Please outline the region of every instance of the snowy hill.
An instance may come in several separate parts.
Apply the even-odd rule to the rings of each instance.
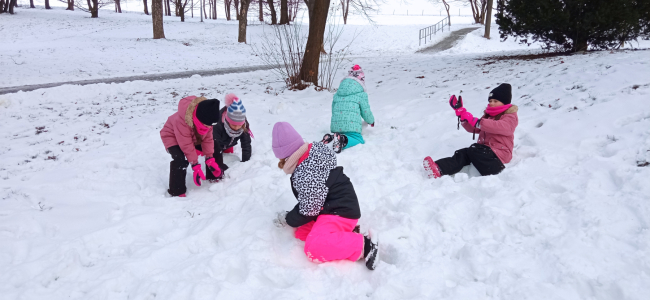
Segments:
[[[313,264],[304,257],[302,242],[294,238],[291,229],[273,227],[275,213],[295,205],[288,178],[278,167],[271,149],[271,128],[276,121],[290,121],[307,141],[319,140],[329,129],[331,92],[286,91],[270,71],[176,80],[59,87],[0,96],[0,199],[0,299],[576,299],[645,299],[650,292],[650,185],[650,51],[599,52],[531,60],[498,60],[490,55],[517,54],[523,51],[481,53],[515,48],[513,41],[501,45],[497,39],[470,44],[477,34],[472,33],[456,47],[436,55],[409,54],[405,51],[353,59],[365,69],[370,103],[377,122],[375,128],[364,128],[365,144],[344,151],[337,159],[353,182],[361,204],[361,228],[381,233],[381,263],[375,271],[369,271],[360,263],[344,262]],[[229,91],[238,94],[246,106],[254,136],[252,161],[239,163],[240,148],[224,158],[229,167],[225,181],[196,188],[187,177],[188,198],[170,198],[166,194],[170,158],[160,141],[159,130],[183,96],[203,94],[220,99]],[[431,181],[422,176],[422,159],[428,155],[439,159],[473,143],[471,134],[456,129],[456,119],[447,102],[450,94],[462,94],[468,111],[478,115],[485,108],[488,90],[505,81],[513,85],[513,104],[519,106],[519,125],[515,133],[514,159],[499,176],[477,177],[473,170]],[[250,60],[246,53],[234,60]],[[20,73],[11,80],[23,82]],[[74,67],[89,67],[80,61]]]

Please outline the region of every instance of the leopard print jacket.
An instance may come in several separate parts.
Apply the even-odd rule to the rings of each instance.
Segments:
[[[325,202],[329,189],[325,183],[329,176],[331,170],[337,167],[337,161],[335,152],[321,142],[314,142],[308,156],[295,170],[291,178],[292,185],[298,193],[299,209],[299,213],[305,216],[318,216]]]

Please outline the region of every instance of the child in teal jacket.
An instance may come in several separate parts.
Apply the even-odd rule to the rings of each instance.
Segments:
[[[333,141],[333,148],[336,153],[340,153],[343,150],[365,142],[361,134],[362,130],[362,119],[373,127],[375,122],[368,100],[368,95],[365,88],[365,76],[363,71],[359,65],[355,65],[348,71],[348,75],[342,80],[336,93],[333,98],[332,109],[331,125],[330,129],[333,134],[326,134],[323,138],[323,143],[326,144]]]

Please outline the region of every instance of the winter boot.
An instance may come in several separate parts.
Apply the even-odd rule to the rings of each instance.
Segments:
[[[320,141],[324,144],[327,144],[331,142],[332,142],[333,138],[334,139],[333,135],[332,135],[328,133],[324,135],[322,141]]]
[[[439,178],[442,176],[440,170],[438,166],[432,159],[429,155],[424,159],[423,163],[425,171],[429,179],[430,178]]]
[[[374,241],[368,236],[364,236],[364,256],[366,267],[370,270],[374,270],[379,262],[378,253],[378,242]]]
[[[333,149],[336,154],[341,153],[343,149],[346,145],[347,147],[348,139],[344,134],[335,133],[334,136],[334,140]]]

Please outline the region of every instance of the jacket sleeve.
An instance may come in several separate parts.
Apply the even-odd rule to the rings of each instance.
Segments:
[[[241,138],[242,158],[241,162],[245,162],[249,160],[250,160],[252,154],[251,139],[251,138],[248,132],[247,131],[243,133],[242,132]]]
[[[214,145],[213,132],[212,134],[213,129],[211,125],[210,128],[208,132],[203,136],[203,141],[202,139],[201,147],[203,152],[206,157],[212,157],[214,154]]]
[[[179,128],[179,126],[174,126],[174,133],[177,138],[177,142],[179,143],[179,146],[185,155],[188,161],[192,164],[198,163],[198,156],[193,141],[192,133],[190,127],[183,127]]]
[[[518,117],[514,114],[505,114],[500,120],[486,119],[482,119],[480,122],[480,128],[485,132],[494,134],[505,135],[513,135],[516,128],[518,124]]]
[[[363,119],[369,124],[374,124],[375,122],[374,116],[370,108],[369,102],[368,99],[368,94],[364,91],[361,96],[360,107],[360,112]]]
[[[461,121],[461,125],[467,132],[471,133],[475,133],[477,134],[481,132],[481,129],[476,128],[472,126],[466,121]],[[480,122],[481,127],[483,125],[483,121],[487,119],[482,119]]]
[[[317,219],[317,216],[305,216],[299,213],[299,204],[296,204],[296,205],[292,210],[287,213],[286,220],[287,224],[292,227],[296,228],[306,224]]]

